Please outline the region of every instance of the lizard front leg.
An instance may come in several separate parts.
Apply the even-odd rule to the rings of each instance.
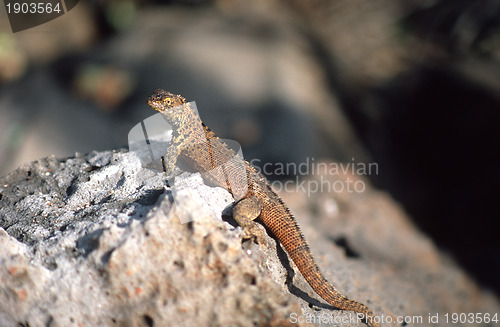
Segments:
[[[239,226],[243,228],[245,234],[244,238],[256,240],[258,244],[263,245],[267,244],[265,237],[265,233],[260,229],[258,225],[254,220],[259,217],[262,210],[261,204],[256,200],[254,196],[250,196],[244,198],[237,203],[234,207],[232,211],[233,217],[239,225]]]
[[[173,135],[172,139],[169,144],[166,153],[162,158],[162,165],[164,171],[168,177],[172,177],[174,172],[176,163],[179,156],[183,148],[183,143],[184,139],[179,135]]]

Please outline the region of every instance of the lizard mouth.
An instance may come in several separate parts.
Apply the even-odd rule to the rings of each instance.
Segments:
[[[146,102],[149,106],[158,111],[162,111],[161,108],[162,108],[161,104],[160,104],[157,102],[151,99],[148,99]]]

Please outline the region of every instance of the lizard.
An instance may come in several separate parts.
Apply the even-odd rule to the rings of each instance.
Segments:
[[[151,94],[146,101],[149,106],[161,113],[172,127],[172,137],[163,160],[164,171],[169,174],[173,172],[176,164],[180,160],[188,161],[196,171],[205,172],[210,182],[227,189],[237,201],[231,211],[234,219],[244,231],[245,238],[252,238],[260,244],[265,244],[264,232],[259,229],[255,221],[260,221],[273,233],[284,247],[307,282],[318,295],[331,305],[339,309],[353,311],[362,315],[368,325],[372,327],[379,327],[372,312],[366,305],[348,298],[340,293],[322,274],[299,227],[298,223],[282,199],[272,190],[268,181],[253,165],[244,160],[243,169],[237,169],[230,159],[235,157],[235,152],[231,149],[211,130],[206,126],[184,97],[159,89]],[[224,164],[225,169],[221,170],[214,169]],[[231,179],[232,183],[228,183],[228,177],[232,173]]]

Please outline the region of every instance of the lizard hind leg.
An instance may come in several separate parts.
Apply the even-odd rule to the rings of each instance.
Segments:
[[[249,239],[255,240],[258,244],[263,245],[267,244],[265,237],[265,233],[258,225],[254,220],[259,217],[261,212],[262,208],[258,201],[252,197],[246,197],[239,201],[234,207],[232,211],[233,217],[239,225],[243,229],[245,234],[244,238]]]

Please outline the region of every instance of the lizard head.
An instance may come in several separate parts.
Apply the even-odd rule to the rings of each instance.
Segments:
[[[147,100],[147,104],[157,111],[164,113],[168,115],[170,110],[171,109],[186,103],[186,99],[179,95],[176,95],[161,89],[157,89],[149,96]]]

